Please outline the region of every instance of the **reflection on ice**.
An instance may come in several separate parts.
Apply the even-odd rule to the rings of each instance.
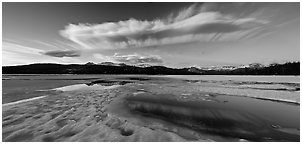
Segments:
[[[299,107],[292,105],[243,97],[220,95],[216,97],[213,101],[196,101],[184,100],[180,101],[168,95],[155,95],[139,94],[135,96],[130,96],[126,98],[126,107],[128,107],[133,114],[160,119],[180,126],[189,128],[202,133],[212,134],[227,137],[239,138],[254,141],[299,141]]]

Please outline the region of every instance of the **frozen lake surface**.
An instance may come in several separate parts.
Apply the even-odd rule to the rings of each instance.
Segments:
[[[199,85],[197,88],[199,91],[244,96],[267,99],[281,101],[286,101],[296,103],[300,103],[300,76],[242,76],[220,75],[171,75],[157,76],[142,75],[138,77],[142,77],[173,78],[187,80],[187,82],[192,84]],[[79,84],[78,87],[82,84],[88,83],[93,80],[102,79],[113,79],[132,76],[130,75],[3,75],[2,81],[3,85],[2,99],[2,103],[12,102],[35,97],[45,94],[45,90],[53,89],[55,88],[72,85]],[[91,87],[87,88],[91,90]]]
[[[164,75],[155,76],[143,75],[4,75],[2,80],[3,86],[2,98],[3,104],[3,133],[4,141],[60,141],[80,141],[84,140],[91,141],[209,141],[299,141],[300,135],[300,89],[299,76],[211,76],[203,75],[199,76],[193,75],[178,76]],[[51,135],[42,133],[53,128]],[[93,119],[94,123],[89,122],[88,119]],[[115,121],[129,121],[127,122],[117,122]],[[96,134],[102,134],[101,138]],[[75,132],[74,127],[78,128]],[[99,131],[94,133],[90,131]],[[113,133],[119,131],[121,133]]]
[[[250,97],[266,99],[280,101],[284,101],[296,103],[300,103],[300,76],[241,76],[219,75],[215,75],[187,76],[178,75],[174,76],[166,76],[172,78],[177,78],[186,80],[190,83],[192,83],[199,86],[198,89],[204,92],[210,92],[224,94],[245,96]]]
[[[265,76],[247,75],[170,75],[166,77],[168,77],[179,78],[193,80],[201,80],[226,81],[230,81],[228,80],[235,81],[246,81],[263,82],[282,83],[300,83],[300,76]]]

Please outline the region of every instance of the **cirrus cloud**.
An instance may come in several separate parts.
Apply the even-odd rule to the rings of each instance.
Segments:
[[[164,63],[161,57],[157,55],[144,55],[135,53],[133,54],[125,54],[123,55],[116,53],[112,56],[106,56],[99,54],[94,54],[94,57],[100,60],[106,61],[119,63],[134,64],[134,65],[139,64],[156,64],[156,65]]]
[[[144,56],[136,54],[126,55],[118,55],[117,53],[115,54],[111,57],[111,58],[115,60],[116,61],[124,63],[137,64],[141,64],[145,63],[152,64],[158,64],[163,63],[163,60],[158,56],[151,55],[149,56]]]
[[[247,15],[245,17],[222,13],[218,8],[214,10],[207,5],[195,4],[182,10],[175,15],[171,15],[163,19],[156,19],[152,21],[146,21],[131,19],[124,21],[114,22],[110,22],[99,24],[70,24],[66,26],[64,30],[60,31],[62,36],[80,45],[87,49],[112,49],[131,48],[155,46],[166,45],[199,41],[209,41],[213,40],[218,41],[232,41],[242,39],[245,35],[249,35],[254,32],[265,27],[269,22],[268,20],[260,19]],[[183,39],[180,42],[179,39]]]

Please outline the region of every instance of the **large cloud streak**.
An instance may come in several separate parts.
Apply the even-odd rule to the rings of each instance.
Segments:
[[[213,4],[195,4],[182,10],[178,13],[169,15],[167,18],[150,21],[143,21],[134,19],[130,19],[125,21],[114,22],[110,22],[99,24],[70,24],[65,27],[66,28],[59,33],[63,36],[87,49],[112,49],[131,48],[155,46],[183,43],[198,41],[205,42],[214,40],[217,41],[232,41],[242,39],[245,35],[249,35],[254,32],[266,26],[270,22],[267,20],[257,18],[247,14],[238,16],[231,13],[222,13],[221,9],[213,6]]]

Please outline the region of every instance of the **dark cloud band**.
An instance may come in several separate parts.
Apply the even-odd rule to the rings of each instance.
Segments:
[[[51,51],[43,53],[42,54],[54,57],[61,57],[59,58],[66,57],[80,57],[80,53],[77,51]]]

